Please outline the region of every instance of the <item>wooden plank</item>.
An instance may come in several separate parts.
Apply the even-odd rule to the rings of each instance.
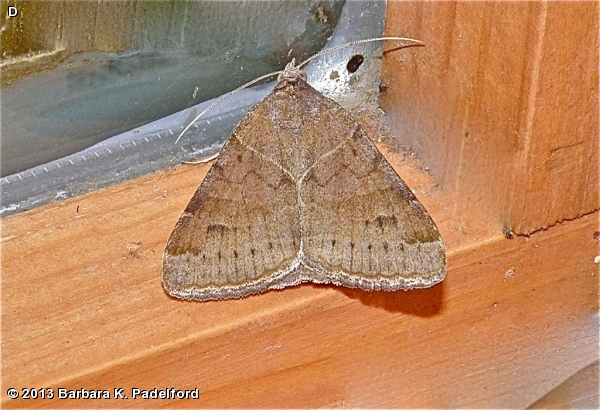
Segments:
[[[527,408],[532,409],[563,409],[567,408],[590,409],[596,409],[600,407],[598,388],[600,383],[599,372],[599,360],[587,366],[556,387],[540,399]]]
[[[194,303],[171,300],[163,291],[158,277],[162,252],[169,233],[208,166],[186,167],[153,175],[2,220],[2,406],[7,408],[40,407],[187,407],[191,406],[298,407],[348,406],[407,407],[524,407],[597,358],[598,308],[597,267],[592,263],[598,247],[592,236],[598,225],[598,213],[564,224],[526,239],[480,238],[462,234],[444,211],[450,199],[422,173],[410,169],[411,158],[387,153],[439,224],[449,248],[449,275],[443,284],[427,290],[393,293],[360,291],[307,285],[234,301]],[[130,400],[9,400],[7,388],[106,389],[123,388],[128,397],[132,388],[199,388],[198,401]]]
[[[457,194],[451,217],[472,231],[500,230],[506,226],[519,233],[527,234],[599,209],[598,186],[598,2],[416,2],[390,1],[387,6],[386,31],[387,35],[407,36],[421,39],[427,46],[386,54],[383,60],[383,77],[388,88],[382,96],[382,103],[394,134],[422,157],[442,186]]]

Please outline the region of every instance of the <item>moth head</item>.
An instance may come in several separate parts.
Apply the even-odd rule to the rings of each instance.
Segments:
[[[306,73],[296,66],[294,57],[286,66],[284,70],[278,76],[278,81],[286,80],[294,82],[299,78],[303,79],[305,82],[307,78]]]

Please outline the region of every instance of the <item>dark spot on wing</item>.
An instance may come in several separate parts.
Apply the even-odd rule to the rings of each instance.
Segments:
[[[229,227],[223,224],[217,223],[213,224],[209,224],[207,227],[207,234],[213,233],[217,233],[221,235],[222,236],[229,228]]]
[[[386,215],[379,215],[376,219],[378,225],[382,232],[384,231],[386,227],[390,227],[397,228],[397,220],[395,216],[395,215],[388,216]]]

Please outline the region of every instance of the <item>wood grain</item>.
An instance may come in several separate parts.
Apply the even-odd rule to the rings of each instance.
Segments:
[[[184,302],[168,298],[159,281],[160,259],[169,233],[208,167],[185,167],[153,175],[2,220],[2,406],[6,408],[57,407],[445,407],[525,407],[597,358],[598,330],[598,275],[593,260],[599,246],[592,236],[598,225],[598,213],[564,224],[526,239],[479,238],[461,233],[442,208],[452,200],[406,160],[388,153],[388,157],[435,219],[448,246],[449,269],[446,281],[430,289],[406,292],[372,292],[306,285],[239,300],[202,303]],[[129,397],[132,388],[200,388],[199,401],[153,401],[9,400],[5,393],[10,388],[124,389]]]
[[[385,54],[381,73],[388,88],[381,101],[394,133],[404,145],[409,146],[422,157],[442,186],[456,193],[451,216],[471,231],[509,228],[518,233],[527,234],[599,210],[598,103],[598,50],[599,4],[595,2],[430,2],[390,1],[387,8],[386,31],[387,35],[407,35],[423,41],[426,47]]]

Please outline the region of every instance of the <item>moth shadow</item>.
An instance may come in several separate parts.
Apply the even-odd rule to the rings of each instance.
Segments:
[[[401,290],[392,292],[384,291],[375,291],[369,292],[358,289],[344,288],[338,288],[338,291],[344,294],[351,299],[356,299],[365,305],[387,310],[391,312],[401,312],[407,314],[423,317],[427,317],[435,315],[441,311],[443,304],[444,282],[427,289],[417,289],[406,291]]]

